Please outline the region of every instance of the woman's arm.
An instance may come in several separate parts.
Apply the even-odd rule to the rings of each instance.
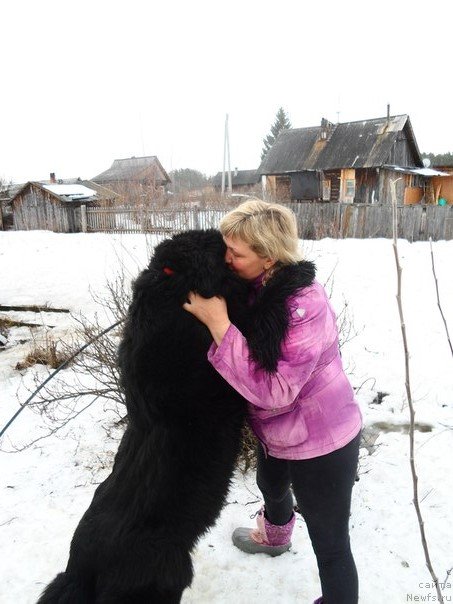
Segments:
[[[228,315],[226,302],[224,298],[220,297],[205,298],[194,292],[189,292],[188,302],[183,304],[183,308],[192,314],[203,323],[207,326],[210,331],[216,345],[220,344],[231,323]]]
[[[303,320],[292,321],[282,347],[282,355],[273,374],[262,369],[250,356],[250,351],[245,338],[234,325],[230,325],[219,347],[212,345],[207,358],[219,373],[248,401],[259,408],[274,410],[290,405],[295,400],[315,369],[323,348],[324,341],[322,335],[325,312],[320,309],[316,315]]]

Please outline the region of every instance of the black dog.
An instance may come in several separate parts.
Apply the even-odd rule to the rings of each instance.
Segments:
[[[226,298],[231,318],[239,326],[247,308],[247,288],[224,264],[225,245],[218,231],[187,231],[159,244],[149,266],[134,283],[133,297],[119,350],[119,361],[122,383],[125,392],[129,423],[116,456],[112,473],[96,490],[92,503],[82,518],[73,537],[66,571],[58,575],[41,596],[39,604],[163,603],[171,604],[180,602],[183,590],[192,583],[193,573],[190,553],[199,538],[216,520],[224,504],[241,441],[241,431],[245,414],[245,402],[207,362],[207,351],[212,341],[208,329],[182,307],[190,290],[194,290],[206,297],[221,295]]]

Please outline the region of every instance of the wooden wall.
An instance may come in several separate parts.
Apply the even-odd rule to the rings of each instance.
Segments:
[[[67,207],[63,206],[48,193],[32,185],[13,201],[13,221],[15,230],[49,230],[57,232],[75,232],[80,229],[71,207]]]
[[[449,204],[453,204],[453,174],[449,176],[439,177],[434,177],[432,180],[434,191],[440,191],[440,197],[445,198]]]

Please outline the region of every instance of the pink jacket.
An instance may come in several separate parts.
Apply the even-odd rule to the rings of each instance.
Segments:
[[[335,315],[323,287],[315,281],[311,285],[295,292],[287,301],[290,312],[290,323],[275,373],[269,373],[260,368],[250,355],[246,339],[235,326],[231,325],[218,347],[213,342],[208,353],[208,359],[216,370],[249,402],[249,420],[253,431],[271,456],[284,459],[307,459],[327,454],[346,445],[358,434],[362,425],[361,414],[349,381],[344,372],[338,346],[338,335]]]

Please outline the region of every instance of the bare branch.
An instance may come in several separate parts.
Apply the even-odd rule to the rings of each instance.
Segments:
[[[34,388],[28,388],[33,394],[11,419],[5,427],[2,434],[25,406],[39,413],[47,425],[47,433],[14,449],[22,450],[57,432],[93,404],[100,399],[121,419],[125,416],[124,395],[121,388],[117,360],[117,348],[121,331],[116,327],[114,332],[105,329],[96,315],[93,320],[81,315],[73,318],[78,325],[72,342],[59,341],[60,354],[67,360],[61,364],[55,361],[58,366],[55,372],[49,372],[47,379],[42,382],[41,374],[34,373]],[[97,298],[97,302],[110,311],[117,320],[115,324],[123,321],[131,298],[130,279],[126,279],[124,269],[107,288],[107,301]],[[47,350],[42,351],[42,362],[47,363],[56,356],[57,343],[52,340],[46,340]],[[53,378],[57,372],[67,366],[71,363],[72,375],[67,373],[62,378]],[[84,354],[79,354],[82,347]],[[30,365],[24,364],[24,368]]]
[[[448,326],[441,306],[440,299],[437,276],[435,269],[434,256],[432,244],[432,237],[429,238],[430,245],[432,265],[432,270],[435,282],[437,301],[438,306],[444,325],[450,349],[453,357],[453,348],[449,333]]]
[[[404,350],[405,362],[405,382],[407,398],[410,412],[410,426],[409,431],[410,453],[410,464],[413,486],[413,501],[416,512],[425,559],[426,564],[431,576],[436,589],[439,602],[443,602],[443,598],[438,579],[432,565],[427,541],[425,531],[423,517],[421,511],[418,488],[418,476],[416,471],[415,456],[415,412],[411,390],[409,359],[409,351],[402,302],[402,292],[401,281],[402,269],[399,261],[398,246],[398,229],[397,206],[397,200],[395,184],[399,179],[391,181],[392,197],[393,241],[393,245],[397,274],[397,302]]]

